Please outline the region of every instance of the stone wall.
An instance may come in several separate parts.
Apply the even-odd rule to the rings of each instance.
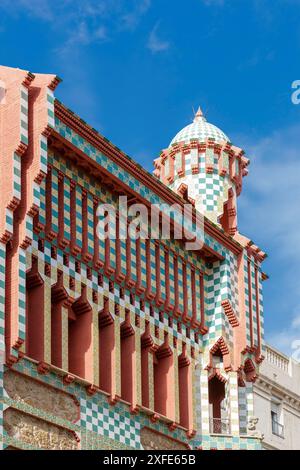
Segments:
[[[148,428],[145,427],[141,429],[141,443],[144,450],[187,450],[187,445],[156,432],[155,432]]]
[[[10,408],[4,412],[4,429],[7,433],[9,437],[30,445],[37,449],[62,450],[76,450],[78,446],[77,442],[73,433],[67,430],[47,422],[14,409]]]
[[[79,417],[79,409],[74,397],[70,395],[52,387],[44,385],[40,382],[33,379],[27,376],[19,374],[9,370],[4,373],[4,387],[10,398],[18,402],[25,403],[33,407],[44,411],[48,413],[72,422],[76,422]]]

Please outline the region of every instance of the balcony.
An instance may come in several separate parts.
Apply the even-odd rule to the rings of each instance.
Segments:
[[[230,420],[227,418],[210,418],[210,433],[213,434],[229,435],[230,433]]]
[[[284,438],[284,426],[276,421],[277,420],[272,420],[272,433],[277,436],[283,438]]]
[[[269,363],[282,370],[284,373],[288,373],[289,369],[289,358],[285,355],[272,348],[268,345],[266,348],[266,358]]]

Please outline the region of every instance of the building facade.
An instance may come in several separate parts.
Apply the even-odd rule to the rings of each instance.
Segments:
[[[0,340],[1,358],[0,381],[0,441],[3,449],[261,449],[261,439],[254,420],[253,385],[264,357],[262,283],[265,278],[261,265],[266,255],[249,239],[238,232],[237,203],[249,162],[241,149],[233,145],[223,132],[207,122],[199,109],[193,122],[181,131],[155,161],[154,176],[150,174],[56,99],[54,93],[60,79],[54,75],[34,74],[18,69],[0,67],[0,258]],[[126,196],[129,208],[135,203],[148,208],[159,205],[158,238],[143,236],[136,238],[119,236],[122,216],[119,206],[120,196]],[[196,234],[198,217],[202,214],[202,244],[198,248],[186,249],[186,240],[175,237],[175,229],[181,226],[180,210],[188,205],[187,233]],[[117,237],[103,238],[99,232],[99,205],[108,204],[115,208],[116,218],[108,221],[108,226],[116,225]],[[161,232],[162,220],[170,222],[172,236],[163,239]]]
[[[263,446],[264,449],[276,450],[300,450],[300,363],[278,351],[274,348],[266,345],[266,357],[260,369],[260,374],[254,385],[254,412],[259,420],[259,429],[264,433]]]

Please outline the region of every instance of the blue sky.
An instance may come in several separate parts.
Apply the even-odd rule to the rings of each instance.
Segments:
[[[46,0],[0,0],[0,62],[4,65],[19,67],[35,72],[55,73],[64,78],[56,93],[57,97],[151,172],[153,160],[179,130],[192,120],[192,108],[201,105],[209,121],[220,127],[231,139],[234,144],[243,147],[251,160],[250,174],[244,181],[244,189],[239,201],[239,228],[270,254],[264,268],[271,278],[264,284],[266,337],[268,341],[287,352],[291,352],[292,341],[300,338],[300,185],[300,106],[293,105],[291,99],[291,83],[300,78],[300,0],[62,0],[58,2]]]

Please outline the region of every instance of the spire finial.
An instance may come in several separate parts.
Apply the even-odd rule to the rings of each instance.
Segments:
[[[202,120],[206,120],[204,116],[200,106],[199,105],[197,112],[195,114],[194,118],[194,122]]]

